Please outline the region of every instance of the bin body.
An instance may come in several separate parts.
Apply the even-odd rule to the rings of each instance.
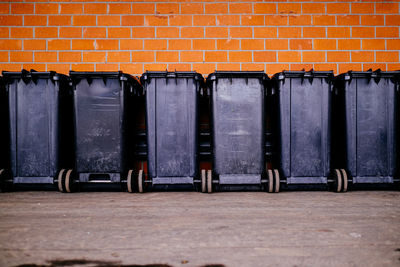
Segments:
[[[19,72],[3,72],[3,76],[6,81],[6,88],[8,111],[8,117],[10,132],[9,138],[10,148],[10,167],[14,183],[53,183],[53,179],[61,168],[71,167],[73,154],[71,147],[73,143],[72,126],[72,93],[67,77],[53,72],[29,72],[25,71]]]
[[[331,112],[332,72],[323,72],[286,71],[274,75],[272,85],[274,93],[274,100],[275,105],[273,117],[275,127],[276,153],[274,165],[278,167],[284,177],[286,177],[287,184],[326,184],[330,171],[330,151],[331,141],[330,137],[331,121]]]
[[[398,171],[399,166],[398,157],[398,143],[397,143],[399,107],[398,106],[399,96],[398,96],[400,72],[392,72],[368,71],[366,72],[348,72],[337,77],[336,83],[338,106],[342,108],[345,112],[337,112],[340,116],[337,121],[342,124],[337,128],[342,129],[339,147],[345,148],[341,150],[344,154],[336,153],[338,157],[337,161],[339,165],[347,170],[352,178],[353,183],[393,183],[393,179]]]
[[[131,98],[131,94],[140,86],[137,80],[130,76],[119,72],[70,72],[70,76],[73,82],[74,88],[74,111],[76,144],[75,148],[76,158],[75,166],[78,174],[80,182],[89,182],[92,180],[109,180],[112,182],[121,182],[121,174],[126,174],[129,169],[133,169],[132,154],[132,144],[128,142],[131,123],[128,108],[128,102]]]
[[[145,72],[141,78],[144,88],[146,96],[146,120],[147,136],[148,158],[148,176],[151,178],[153,185],[160,184],[164,185],[173,184],[193,184],[193,180],[198,174],[198,105],[199,92],[203,79],[201,75],[195,72]]]
[[[211,133],[213,146],[213,166],[214,174],[218,175],[220,185],[252,184],[261,184],[261,179],[266,170],[265,159],[265,109],[264,105],[265,95],[265,82],[268,78],[266,74],[262,72],[217,72],[208,75],[207,82],[211,90],[211,103],[212,129]]]

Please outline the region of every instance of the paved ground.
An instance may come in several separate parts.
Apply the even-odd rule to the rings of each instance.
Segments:
[[[116,192],[62,194],[57,192],[17,192],[0,194],[0,266],[12,266],[26,264],[49,266],[127,266],[151,264],[164,264],[170,266],[202,266],[207,265],[246,266],[400,266],[400,192],[390,191],[359,191],[343,194],[337,194],[329,192],[283,192],[275,195],[259,192],[201,194],[193,192],[148,193],[141,195]]]

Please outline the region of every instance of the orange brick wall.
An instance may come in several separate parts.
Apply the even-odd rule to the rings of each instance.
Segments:
[[[72,1],[60,2],[0,2],[0,70],[34,69],[39,70],[54,70],[66,74],[69,70],[94,71],[109,71],[121,70],[133,74],[140,74],[147,70],[195,70],[204,74],[219,70],[265,70],[269,75],[282,70],[296,70],[303,69],[328,70],[332,69],[337,73],[349,70],[363,70],[380,68],[384,70],[400,69],[399,58],[400,41],[399,36],[400,21],[399,2],[367,1],[314,1],[280,1],[276,2],[238,1],[198,1],[172,2],[166,1],[110,2]]]

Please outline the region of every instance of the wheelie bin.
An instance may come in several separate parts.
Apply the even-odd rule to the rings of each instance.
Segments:
[[[155,188],[157,187],[166,189],[184,187],[197,188],[200,181],[198,178],[199,174],[198,149],[198,132],[199,122],[198,107],[199,97],[203,90],[204,79],[201,75],[195,72],[162,72],[148,71],[143,74],[141,78],[141,82],[144,88],[146,103],[146,120],[147,150],[147,177],[146,182],[143,175],[143,170],[140,170],[137,181],[139,192],[144,192],[144,186]],[[205,176],[206,170],[201,171],[203,177]]]
[[[129,190],[128,177],[134,173],[135,162],[134,157],[134,144],[133,119],[135,111],[135,99],[142,89],[138,79],[121,72],[77,72],[71,71],[70,76],[74,91],[74,108],[75,136],[76,142],[75,147],[75,165],[73,169],[60,171],[59,190],[63,192],[71,192],[75,182],[81,183],[111,183],[127,185]]]
[[[278,176],[282,183],[303,185],[318,184],[332,185],[331,181],[336,185],[342,182],[342,173],[338,170],[331,170],[331,118],[333,83],[333,72],[311,71],[284,71],[274,75],[271,80],[271,94],[273,106],[272,111],[275,151],[273,159],[273,170],[268,172],[269,177]],[[347,186],[343,186],[339,189],[346,191]]]
[[[399,130],[399,99],[400,71],[374,71],[370,70],[363,72],[350,71],[335,77],[335,126],[338,131],[338,135],[334,137],[335,147],[334,145],[335,164],[342,169],[343,175],[346,175],[352,184],[382,184],[386,183],[390,184],[399,181],[399,158],[398,154],[399,148],[398,138]]]
[[[6,90],[2,93],[4,104],[8,109],[1,112],[6,112],[6,116],[2,116],[5,126],[4,130],[9,129],[5,135],[3,131],[8,148],[1,152],[9,156],[2,165],[2,186],[8,186],[14,184],[52,184],[56,182],[60,169],[73,167],[73,151],[72,147],[74,142],[72,113],[73,97],[68,77],[54,72],[40,72],[23,70],[19,72],[2,72]]]
[[[254,72],[240,71],[236,72],[222,71],[216,71],[207,77],[207,84],[211,91],[211,125],[212,147],[213,171],[212,176],[207,177],[207,190],[209,193],[216,189],[249,189],[255,187],[259,189],[265,187],[265,183],[273,183],[272,180],[263,179],[267,172],[267,165],[265,159],[265,143],[266,127],[265,106],[266,84],[269,79],[267,75],[263,72]]]

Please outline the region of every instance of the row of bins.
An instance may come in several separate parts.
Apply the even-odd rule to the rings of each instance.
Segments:
[[[70,72],[69,77],[52,72],[3,72],[1,96],[1,116],[3,128],[1,139],[0,186],[5,191],[11,184],[26,183],[56,183],[61,192],[72,192],[81,183],[114,183],[123,185],[130,192],[143,192],[151,188],[193,187],[202,192],[230,189],[260,189],[270,192],[279,192],[282,184],[328,184],[335,192],[346,192],[352,183],[399,183],[398,133],[400,72],[383,72],[379,71],[350,72],[334,77],[333,72],[303,71],[283,71],[270,78],[263,72],[213,72],[205,80],[197,72],[145,72],[140,79],[120,72]]]

